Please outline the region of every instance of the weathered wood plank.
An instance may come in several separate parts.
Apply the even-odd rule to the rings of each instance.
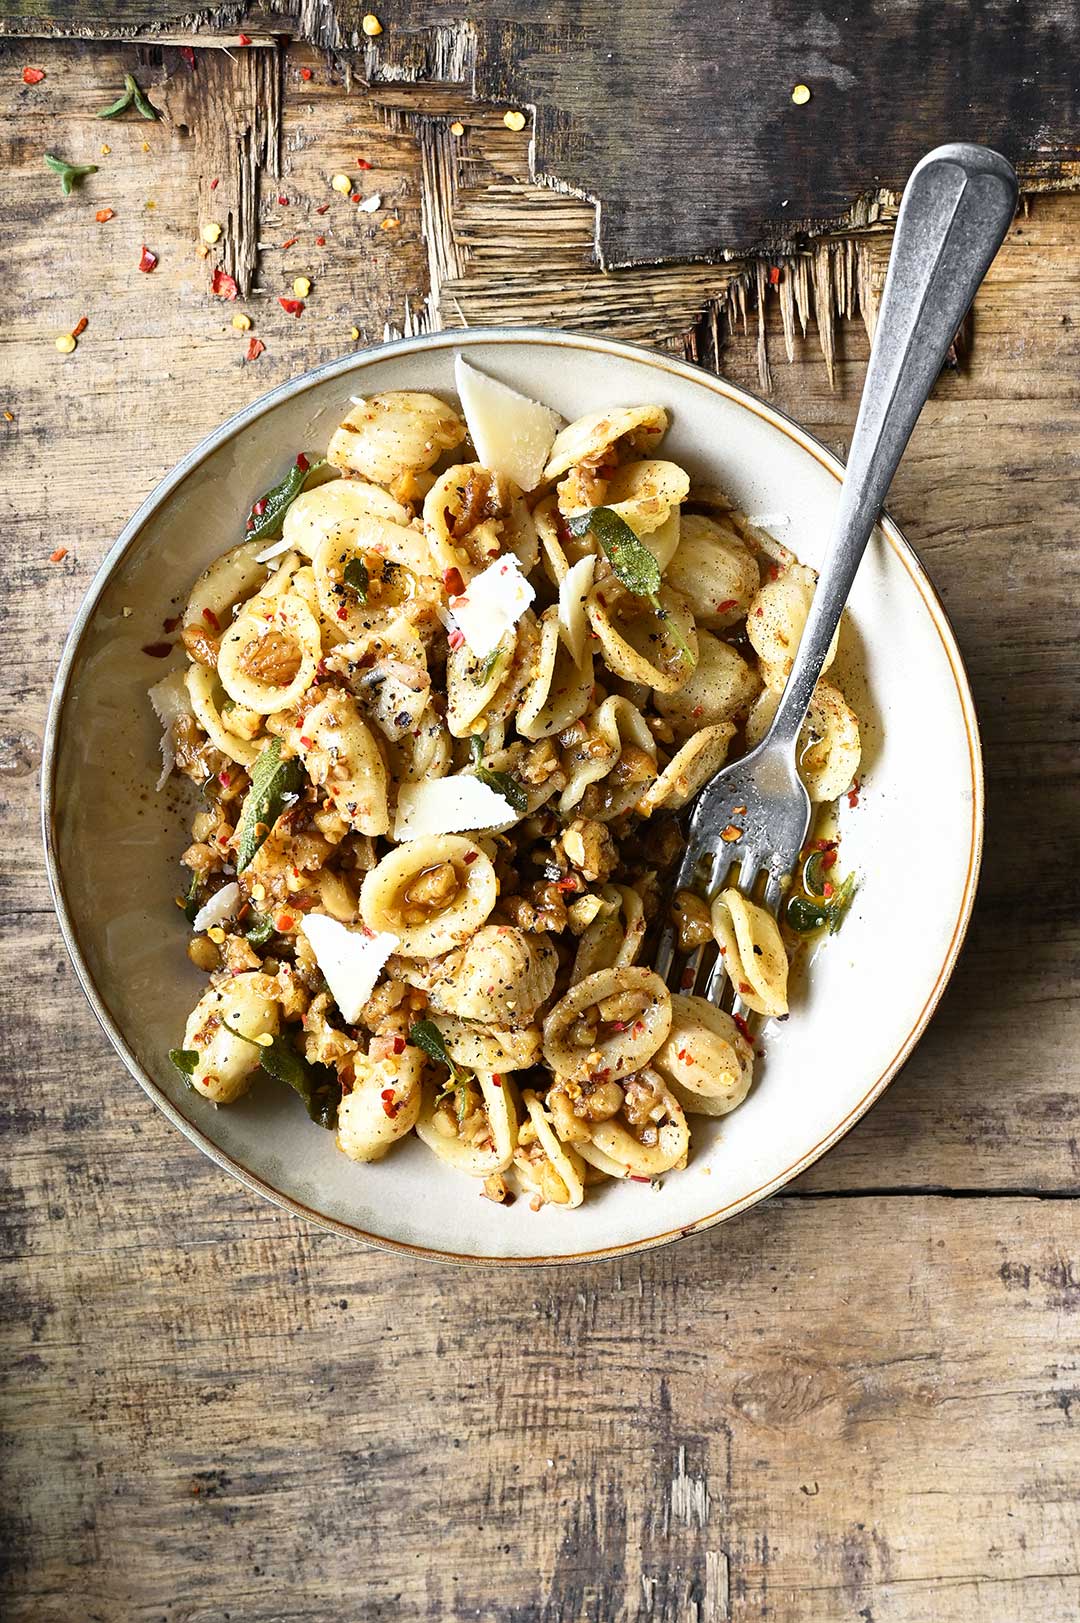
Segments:
[[[353,1248],[260,1209],[216,1229],[216,1179],[198,1168],[121,1243],[98,1246],[119,1169],[108,1163],[67,1191],[29,1272],[6,1264],[8,1619],[37,1623],[82,1618],[342,1622],[346,1619],[520,1620],[788,1620],[995,1623],[1021,1616],[1071,1617],[1078,1607],[1077,1208],[1057,1202],[927,1200],[776,1201],[722,1231],[653,1255],[572,1274],[454,1274]]]
[[[998,146],[1016,162],[1031,158],[1043,180],[1075,168],[1080,91],[1075,9],[1068,0],[1028,0],[1020,6],[981,8],[976,26],[968,0],[950,0],[928,9],[917,0],[899,0],[886,9],[776,0],[765,16],[755,10],[719,16],[708,0],[630,0],[614,9],[603,0],[519,0],[511,15],[495,0],[478,0],[465,11],[458,0],[388,0],[378,8],[384,31],[372,41],[360,31],[368,0],[291,0],[282,7],[279,27],[329,49],[351,51],[372,81],[451,79],[470,82],[481,100],[535,109],[533,169],[543,182],[599,203],[597,246],[607,266],[718,256],[776,242],[792,244],[802,232],[864,213],[866,196],[902,182],[922,152],[946,139],[974,139]],[[0,25],[11,32],[40,26],[86,32],[174,30],[189,19],[180,0],[60,0],[44,19],[35,0],[3,0]],[[235,25],[235,13],[225,6],[209,13],[211,26]],[[790,95],[797,82],[809,85],[811,100],[796,108]]]

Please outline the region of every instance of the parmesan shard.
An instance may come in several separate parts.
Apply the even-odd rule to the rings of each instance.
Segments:
[[[169,674],[148,690],[148,696],[163,730],[160,746],[162,759],[162,769],[155,786],[158,792],[163,788],[175,765],[175,724],[181,717],[194,715],[186,684],[184,671],[177,670]]]
[[[478,371],[459,354],[455,357],[455,382],[466,424],[480,463],[486,468],[509,477],[525,493],[538,486],[562,420],[558,413]]]
[[[327,914],[312,912],[305,915],[300,928],[307,940],[346,1023],[355,1024],[363,1007],[371,996],[379,975],[388,959],[399,945],[399,937],[389,933],[369,934],[349,928]]]
[[[240,905],[240,887],[235,881],[222,887],[199,909],[192,923],[193,930],[197,933],[202,933],[215,926],[223,925],[234,917]]]
[[[290,540],[284,537],[272,543],[255,557],[256,563],[266,563],[271,561],[289,550],[292,544]]]
[[[517,820],[517,815],[506,799],[495,790],[471,775],[459,775],[435,780],[403,784],[399,791],[394,840],[399,841],[449,834],[507,828]]]
[[[592,586],[596,561],[595,555],[590,553],[584,556],[567,570],[560,584],[558,610],[560,632],[575,664],[580,665],[584,655],[589,629],[586,607],[586,601]]]
[[[516,556],[510,553],[499,558],[471,581],[465,593],[449,598],[449,607],[456,627],[462,634],[473,656],[481,659],[490,654],[516,625],[535,597],[534,589],[522,572]]]

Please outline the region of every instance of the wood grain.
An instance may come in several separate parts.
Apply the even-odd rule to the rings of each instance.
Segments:
[[[384,31],[371,40],[360,29],[369,0],[284,0],[270,26],[329,49],[353,54],[370,81],[457,80],[491,103],[534,109],[534,178],[598,205],[596,247],[605,266],[705,258],[777,244],[790,247],[807,230],[850,219],[880,187],[898,187],[923,152],[945,140],[978,139],[1055,176],[1076,163],[1080,89],[1077,13],[1071,0],[1024,0],[1020,5],[979,7],[977,24],[969,0],[895,0],[887,7],[854,7],[831,0],[809,9],[801,0],[774,0],[766,7],[720,13],[706,0],[583,0],[520,0],[509,12],[500,0],[388,0],[378,8]],[[42,28],[105,33],[177,28],[189,15],[181,0],[60,0],[42,17],[36,0],[1,0],[0,24],[12,33]],[[209,8],[212,27],[236,27],[235,8]],[[796,108],[790,94],[798,82],[811,88],[811,101]],[[246,21],[249,36],[266,19]]]
[[[774,400],[841,452],[850,434],[867,351],[866,324],[841,313],[880,270],[888,220],[789,260],[775,289],[735,266],[597,272],[589,257],[590,208],[531,183],[525,143],[453,85],[365,88],[313,49],[282,50],[281,177],[258,188],[258,255],[249,296],[229,305],[211,297],[197,230],[216,198],[176,47],[36,42],[48,79],[31,94],[14,72],[0,73],[0,213],[7,249],[0,342],[6,592],[0,626],[0,977],[6,1017],[0,1024],[0,1357],[3,1375],[0,1611],[21,1623],[226,1623],[485,1620],[489,1623],[926,1623],[1058,1622],[1080,1609],[1078,1222],[1080,697],[1076,325],[1080,320],[1080,199],[1045,195],[1017,222],[979,299],[963,364],[942,377],[896,480],[890,503],[941,589],[971,671],[986,743],[991,819],[984,877],[968,947],[924,1043],[877,1107],[787,1194],[732,1224],[664,1251],[581,1271],[452,1275],[320,1234],[254,1199],[178,1137],[121,1069],[81,999],[50,912],[37,831],[38,764],[47,693],[66,627],[119,525],[185,448],[271,385],[351,347],[418,324],[533,319],[588,322],[706,359],[753,389],[766,356]],[[93,121],[126,71],[137,71],[167,115],[160,126]],[[228,106],[238,136],[253,105],[245,74],[223,57],[205,105]],[[102,164],[71,199],[40,164],[43,149]],[[380,216],[361,216],[327,184],[339,169],[386,199]],[[796,264],[830,283],[802,336]],[[315,284],[299,322],[276,304],[300,272]],[[251,365],[230,315],[247,311],[268,350]],[[912,882],[935,809],[913,808]],[[89,323],[71,358],[52,346],[85,313]],[[161,255],[151,276],[135,269],[143,240]],[[550,271],[538,292],[517,262]],[[455,115],[467,125],[460,149],[446,142]]]

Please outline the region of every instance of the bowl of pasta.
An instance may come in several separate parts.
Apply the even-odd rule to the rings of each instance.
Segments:
[[[58,674],[46,737],[43,806],[50,879],[66,944],[95,1013],[130,1072],[179,1130],[251,1189],[339,1233],[451,1261],[570,1262],[661,1243],[725,1219],[781,1187],[838,1139],[882,1092],[921,1036],[956,961],[975,895],[983,812],[979,737],[964,668],[944,612],[911,549],[888,518],[874,534],[804,729],[799,766],[815,807],[810,839],[776,916],[731,884],[672,892],[686,806],[715,771],[766,733],[803,630],[839,489],[840,465],[812,436],[741,389],[672,357],[597,337],[542,330],[470,330],[407,340],[333,363],[275,390],[215,431],[164,479],[117,539],[72,630]],[[652,968],[658,934],[670,923],[692,959],[722,956],[733,998],[717,1008]],[[912,820],[933,803],[936,838],[909,882]]]

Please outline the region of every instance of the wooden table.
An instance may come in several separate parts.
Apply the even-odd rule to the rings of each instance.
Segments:
[[[3,1535],[7,1618],[28,1623],[418,1620],[883,1623],[1062,1623],[1080,1613],[1080,1027],[1077,992],[1078,658],[1080,198],[1050,189],[1020,215],[980,297],[958,368],[943,375],[894,485],[891,505],[944,595],[972,674],[986,745],[991,818],[982,889],[967,948],[937,1018],[905,1072],[847,1139],[779,1199],[677,1247],[576,1271],[452,1272],[344,1243],[259,1203],[174,1133],[122,1070],[84,1005],[50,911],[37,833],[38,763],[49,684],[69,620],[120,523],[186,447],[269,386],[350,348],[426,324],[534,319],[597,328],[679,349],[770,395],[840,452],[848,442],[867,350],[865,326],[888,250],[889,194],[838,231],[787,244],[774,287],[765,260],[598,269],[592,205],[530,178],[528,143],[446,65],[367,88],[335,58],[249,24],[250,48],[204,34],[151,45],[12,38],[2,48],[3,411],[6,572],[0,655],[7,700],[0,743],[4,798]],[[161,122],[92,120],[130,70],[165,114]],[[69,200],[40,161],[44,149],[101,166]],[[340,170],[381,207],[364,215],[327,186]],[[300,273],[314,284],[299,320],[276,303]],[[927,804],[911,823],[911,883],[936,810]],[[250,290],[233,304],[209,292],[216,264]],[[223,223],[223,242],[200,260],[198,228]],[[53,347],[85,315],[74,354]],[[151,274],[137,269],[144,242],[160,257]]]

